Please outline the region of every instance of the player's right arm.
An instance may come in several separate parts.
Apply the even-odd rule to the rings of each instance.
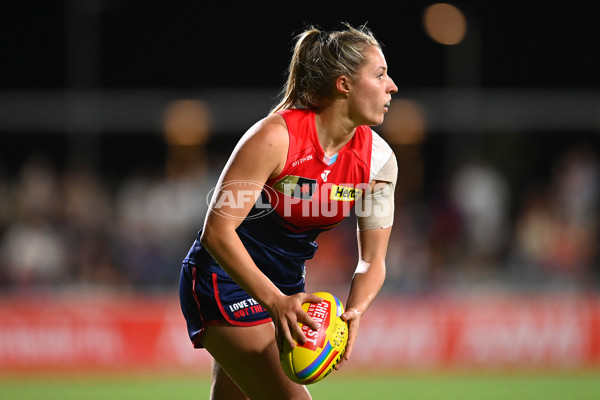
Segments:
[[[268,178],[277,176],[285,165],[289,141],[285,123],[280,115],[274,114],[257,123],[243,136],[230,157],[217,184],[207,215],[201,237],[201,243],[225,271],[251,296],[267,309],[271,316],[275,325],[278,345],[281,346],[283,340],[288,340],[293,348],[294,344],[292,337],[296,337],[300,343],[304,343],[305,337],[297,323],[302,322],[315,330],[319,327],[300,307],[305,302],[318,302],[318,297],[303,293],[292,296],[285,296],[258,268],[245,248],[236,232],[237,228],[250,211]]]

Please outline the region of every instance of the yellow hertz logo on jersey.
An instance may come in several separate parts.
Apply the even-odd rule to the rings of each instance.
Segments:
[[[340,186],[333,184],[331,188],[330,197],[331,200],[346,201],[354,201],[362,195],[362,189],[353,188],[353,187]]]

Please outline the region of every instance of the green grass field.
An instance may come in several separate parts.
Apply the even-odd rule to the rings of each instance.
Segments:
[[[310,386],[313,399],[373,400],[380,399],[443,400],[461,399],[494,400],[499,399],[538,400],[600,400],[600,372],[596,371],[552,373],[512,372],[507,374],[487,372],[483,373],[405,373],[377,375],[348,374],[334,375],[321,382]],[[206,376],[196,377],[188,375],[157,374],[141,375],[67,375],[45,376],[40,374],[32,376],[17,375],[0,377],[0,399],[7,400],[43,399],[48,400],[113,400],[204,399],[208,398],[209,383]]]

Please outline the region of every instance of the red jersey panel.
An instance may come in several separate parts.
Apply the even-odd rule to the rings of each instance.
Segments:
[[[271,203],[276,212],[291,229],[298,231],[317,228],[328,229],[342,221],[349,213],[357,198],[361,196],[369,180],[372,145],[372,130],[367,126],[358,127],[352,139],[331,159],[326,156],[318,139],[314,111],[295,109],[278,112],[285,120],[289,134],[289,147],[287,160],[283,170],[279,176],[266,182],[267,186],[271,187],[277,199]]]

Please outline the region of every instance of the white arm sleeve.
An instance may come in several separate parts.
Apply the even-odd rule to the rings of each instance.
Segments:
[[[373,132],[373,144],[371,166],[371,173],[370,177],[372,186],[372,190],[364,194],[364,196],[358,200],[356,209],[358,230],[362,231],[392,226],[394,214],[394,192],[397,179],[398,170],[396,158],[392,150],[389,146],[380,136]]]

